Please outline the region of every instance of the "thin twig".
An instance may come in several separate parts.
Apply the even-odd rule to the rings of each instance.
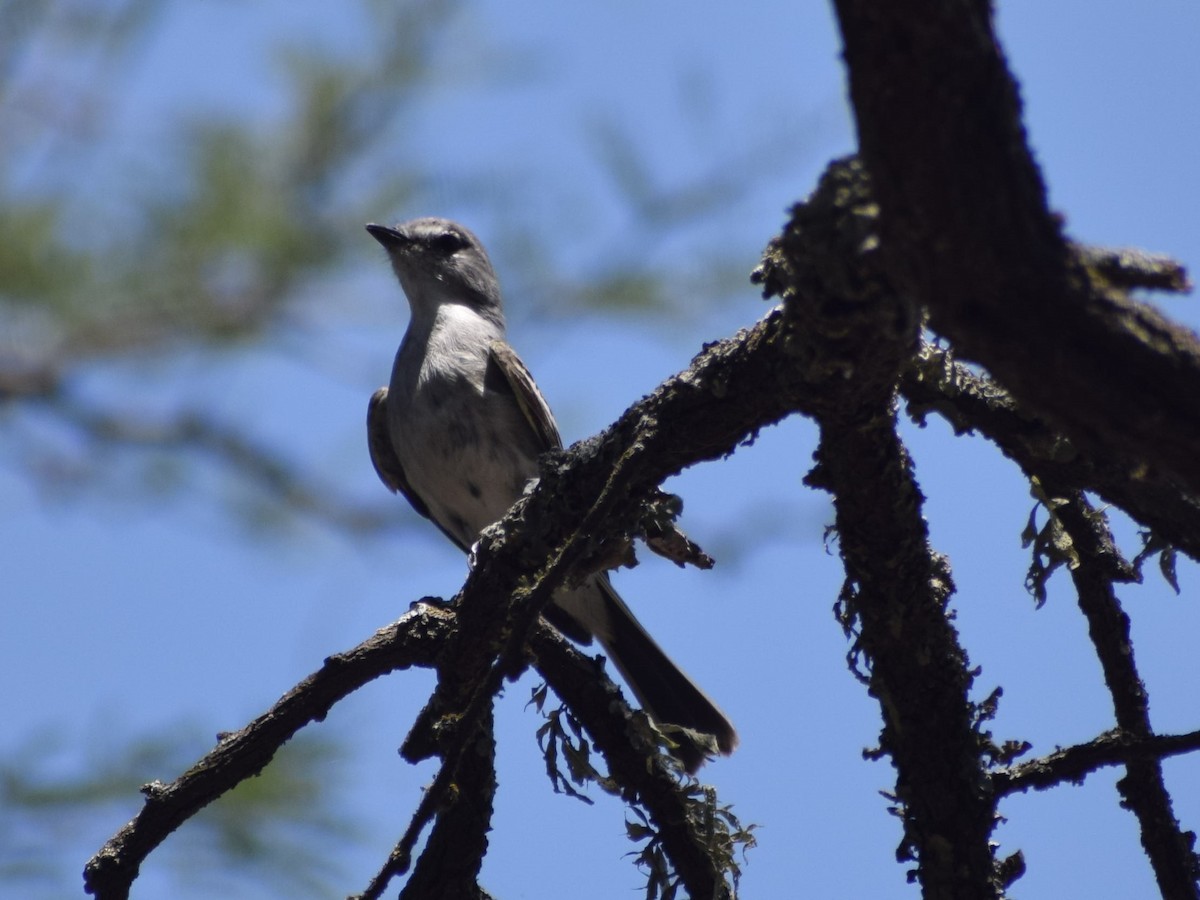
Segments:
[[[1104,767],[1129,764],[1133,760],[1158,760],[1200,750],[1200,730],[1178,735],[1133,736],[1119,729],[1114,729],[1086,743],[1060,749],[1046,756],[1017,764],[992,773],[993,786],[999,797],[1029,790],[1043,790],[1067,783],[1080,784],[1089,775]]]
[[[1058,501],[1052,511],[1070,538],[1080,563],[1071,569],[1081,611],[1088,622],[1089,632],[1112,696],[1118,728],[1135,740],[1148,740],[1153,737],[1147,693],[1137,671],[1130,633],[1130,623],[1115,593],[1114,583],[1132,580],[1132,568],[1118,552],[1103,513],[1094,510],[1083,495],[1042,480],[1046,495]],[[1158,758],[1132,757],[1126,764],[1127,775],[1117,784],[1124,804],[1138,819],[1142,844],[1153,867],[1163,897],[1169,900],[1197,900],[1200,896],[1200,863],[1173,812],[1170,794],[1166,788]]]

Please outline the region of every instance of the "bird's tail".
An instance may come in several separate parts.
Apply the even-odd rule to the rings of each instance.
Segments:
[[[603,623],[591,622],[593,632],[647,713],[659,724],[676,726],[713,737],[716,751],[729,755],[738,744],[738,736],[730,720],[658,645],[639,622],[610,584],[607,577],[601,576],[594,582],[603,598]],[[678,746],[673,752],[689,773],[694,773],[712,751],[685,733],[676,732],[669,735]]]

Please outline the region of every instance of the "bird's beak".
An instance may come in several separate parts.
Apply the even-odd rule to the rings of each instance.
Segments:
[[[386,249],[390,251],[397,248],[408,245],[410,241],[406,235],[394,228],[369,222],[365,227],[367,231]]]

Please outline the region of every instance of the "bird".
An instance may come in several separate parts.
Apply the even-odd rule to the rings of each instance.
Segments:
[[[482,243],[468,228],[445,218],[423,217],[390,226],[368,223],[365,230],[383,247],[410,307],[410,320],[398,349],[388,386],[379,388],[369,400],[367,421],[368,447],[373,465],[384,486],[406,498],[416,512],[432,521],[460,550],[468,553],[483,529],[501,519],[537,474],[540,455],[563,447],[556,421],[528,370],[508,342],[499,281]],[[653,721],[672,727],[672,753],[691,774],[714,752],[731,754],[739,738],[729,718],[656,643],[602,573],[591,575],[576,587],[558,589],[542,615],[570,639],[587,646],[595,638]]]

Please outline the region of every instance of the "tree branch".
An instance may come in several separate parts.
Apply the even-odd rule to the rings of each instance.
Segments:
[[[1061,220],[1050,213],[1041,176],[1025,141],[1018,92],[992,28],[991,4],[985,0],[900,0],[883,5],[869,0],[834,0],[843,38],[862,156],[878,196],[885,266],[900,287],[930,310],[932,327],[952,340],[959,355],[985,365],[1022,403],[1050,420],[1090,454],[1109,448],[1173,477],[1195,496],[1200,490],[1200,348],[1194,335],[1147,306],[1131,301],[1119,284],[1089,268],[1071,249],[1061,230]]]
[[[650,815],[662,843],[690,897],[723,899],[733,895],[733,886],[727,880],[737,868],[732,866],[734,847],[728,830],[712,824],[715,818],[709,804],[694,798],[695,792],[678,781],[678,768],[661,749],[661,744],[644,713],[634,713],[621,696],[619,690],[605,675],[597,660],[584,655],[561,636],[543,625],[536,630],[530,643],[538,669],[552,689],[574,712],[604,757],[612,781],[619,786],[624,801],[640,803]]]
[[[337,701],[383,674],[417,665],[431,667],[441,649],[454,618],[450,612],[421,604],[350,651],[329,657],[321,668],[287,693],[268,711],[240,731],[219,736],[218,745],[187,772],[169,785],[157,781],[142,787],[147,799],[141,811],[95,854],[84,868],[85,890],[103,900],[124,900],[144,859],[184,821],[242,781],[261,772],[281,746],[305,725],[322,720]]]
[[[1121,509],[1170,544],[1200,562],[1200,497],[1182,492],[1164,473],[1147,469],[1132,459],[1110,452],[1097,454],[1081,450],[1059,431],[1024,407],[1020,402],[990,378],[976,374],[954,359],[950,352],[926,343],[901,378],[901,391],[909,402],[909,413],[918,419],[933,411],[947,420],[957,432],[976,431],[991,441],[1029,476],[1038,473],[1067,489],[1093,492]]]
[[[1053,753],[994,772],[992,778],[997,795],[1001,797],[1031,789],[1044,790],[1067,782],[1082,783],[1088,775],[1105,766],[1126,765],[1136,760],[1157,760],[1200,750],[1200,730],[1180,735],[1149,735],[1135,736],[1116,728],[1087,743],[1057,750]]]
[[[1082,263],[1115,287],[1126,289],[1141,288],[1173,293],[1183,293],[1191,291],[1193,287],[1182,264],[1166,255],[1148,253],[1137,248],[1107,248],[1075,245],[1074,249]]]
[[[814,415],[822,431],[816,466],[805,482],[833,494],[839,543],[847,574],[839,615],[855,642],[852,658],[866,657],[871,693],[879,700],[884,721],[880,745],[897,767],[897,787],[905,828],[901,857],[919,860],[917,873],[927,898],[996,898],[1002,894],[1006,876],[995,862],[990,838],[996,818],[974,706],[968,698],[973,676],[946,609],[953,587],[947,562],[929,546],[920,493],[906,452],[896,432],[894,396],[901,369],[917,345],[920,316],[890,286],[878,267],[875,208],[860,166],[853,159],[830,167],[811,199],[796,206],[784,237],[774,242],[756,275],[770,293],[779,294],[813,370],[825,373]]]
[[[1114,582],[1131,580],[1132,567],[1121,558],[1108,529],[1105,515],[1094,511],[1080,492],[1066,490],[1043,479],[1042,483],[1048,497],[1066,502],[1056,503],[1050,514],[1057,517],[1071,540],[1080,563],[1071,569],[1080,608],[1088,622],[1090,637],[1096,649],[1114,705],[1118,728],[1135,740],[1147,740],[1153,737],[1146,692],[1137,671],[1129,630],[1130,623],[1114,591]],[[1117,784],[1125,806],[1137,816],[1141,829],[1141,841],[1153,867],[1163,898],[1194,900],[1199,897],[1200,861],[1193,851],[1194,835],[1185,835],[1175,817],[1158,758],[1140,756],[1127,761],[1127,775]]]
[[[494,720],[493,711],[490,705],[477,731],[475,740],[465,749],[470,764],[457,766],[455,797],[440,811],[425,847],[400,895],[400,900],[424,900],[436,897],[445,900],[489,900],[489,895],[479,887],[477,880],[488,845],[487,834],[490,830],[496,786]]]

